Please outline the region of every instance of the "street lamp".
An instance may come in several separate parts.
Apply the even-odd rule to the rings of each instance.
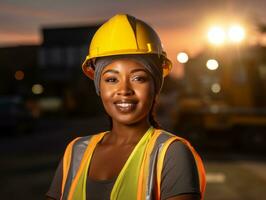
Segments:
[[[208,39],[210,43],[216,45],[220,45],[224,43],[225,39],[225,34],[226,36],[225,32],[222,27],[216,26],[214,26],[210,28],[208,32]]]
[[[229,27],[215,26],[211,27],[208,32],[208,41],[212,44],[217,46],[220,45],[224,44],[225,42],[228,43],[240,43],[245,37],[245,31],[244,27],[238,24],[233,24],[235,25],[227,26]]]
[[[235,43],[238,43],[242,41],[245,37],[245,32],[244,28],[239,25],[233,25],[229,28],[228,33],[228,37],[230,40],[231,41]]]

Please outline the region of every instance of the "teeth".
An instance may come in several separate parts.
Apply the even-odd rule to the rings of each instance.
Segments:
[[[118,103],[117,105],[120,107],[126,108],[127,107],[133,106],[133,104],[131,103]]]

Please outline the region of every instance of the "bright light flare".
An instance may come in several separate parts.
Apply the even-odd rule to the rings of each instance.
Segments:
[[[206,64],[206,67],[210,70],[216,70],[219,66],[219,64],[217,60],[213,59],[209,59]]]
[[[209,42],[215,45],[220,45],[224,43],[225,41],[225,36],[226,36],[225,32],[222,27],[216,26],[214,26],[210,28],[208,32],[208,38]]]
[[[189,58],[187,53],[183,52],[179,52],[181,53],[178,53],[177,58],[178,62],[183,64],[187,62]]]
[[[238,25],[234,25],[230,27],[228,31],[228,38],[233,42],[238,43],[242,41],[245,37],[245,32],[244,28]]]

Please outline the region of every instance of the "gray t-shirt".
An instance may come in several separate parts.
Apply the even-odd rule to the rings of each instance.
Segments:
[[[200,195],[199,180],[196,163],[192,154],[188,147],[181,142],[177,141],[172,143],[167,150],[164,160],[161,181],[161,198],[162,200],[182,194],[196,194]],[[111,191],[116,180],[114,177],[114,179],[101,181],[97,180],[98,181],[93,180],[88,177],[87,180],[86,192],[87,200],[109,200]],[[58,200],[60,199],[61,191],[62,176],[63,172],[62,161],[61,161],[57,169],[53,180],[48,192],[47,192],[46,196]]]

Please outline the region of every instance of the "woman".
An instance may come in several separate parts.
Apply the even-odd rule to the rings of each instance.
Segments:
[[[47,194],[48,199],[103,200],[108,199],[116,200],[155,199],[180,200],[195,200],[202,199],[205,187],[205,175],[202,161],[191,145],[185,140],[160,129],[153,116],[154,105],[161,89],[164,77],[168,74],[172,64],[163,51],[160,40],[155,31],[148,25],[142,21],[128,15],[116,15],[101,26],[94,36],[90,45],[89,53],[82,67],[85,74],[94,80],[96,91],[101,98],[104,108],[111,120],[111,130],[106,132],[91,136],[74,139],[68,146],[62,162],[60,163],[50,189]]]

